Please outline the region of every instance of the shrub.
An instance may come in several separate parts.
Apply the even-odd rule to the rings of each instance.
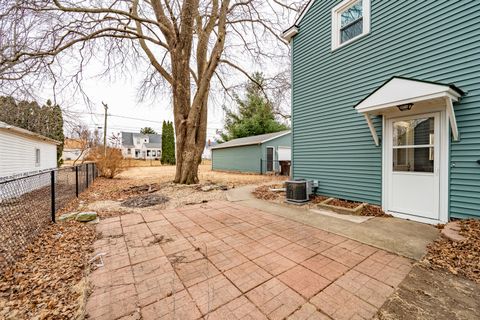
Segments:
[[[122,163],[123,159],[122,154],[120,149],[112,148],[107,148],[106,157],[102,146],[95,148],[89,153],[88,160],[96,162],[97,167],[99,171],[100,176],[110,179],[114,178],[117,175],[124,169]]]

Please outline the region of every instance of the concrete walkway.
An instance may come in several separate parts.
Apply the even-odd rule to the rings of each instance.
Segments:
[[[334,233],[394,253],[413,259],[418,260],[422,258],[426,253],[426,246],[439,236],[439,231],[434,226],[396,218],[373,218],[361,223],[357,223],[329,216],[319,214],[306,209],[289,207],[261,200],[254,198],[251,193],[257,186],[247,186],[229,190],[227,194],[227,199],[232,202],[238,203],[253,208],[257,209],[290,219]]]
[[[142,213],[104,219],[96,226],[100,238],[95,242],[93,255],[103,255],[103,265],[93,271],[90,277],[92,292],[88,299],[86,310],[88,319],[123,320],[141,319],[145,320],[170,319],[192,320],[196,319],[229,320],[242,319],[339,320],[372,318],[410,271],[414,261],[338,235],[244,205],[238,202],[218,201],[205,204],[165,210],[144,209]]]

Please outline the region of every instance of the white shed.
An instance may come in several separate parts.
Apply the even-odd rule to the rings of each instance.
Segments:
[[[0,178],[3,177],[55,168],[57,167],[57,146],[61,144],[60,142],[21,128],[10,125],[0,121]]]

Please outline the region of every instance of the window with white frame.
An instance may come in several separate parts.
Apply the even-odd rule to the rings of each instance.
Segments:
[[[334,50],[353,41],[358,38],[369,33],[370,29],[370,0],[344,0],[332,10],[332,49]]]
[[[40,155],[40,150],[39,148],[35,148],[35,166],[40,166],[40,160],[41,162]]]

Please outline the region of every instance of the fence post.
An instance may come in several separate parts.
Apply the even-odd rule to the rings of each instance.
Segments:
[[[54,224],[56,222],[55,215],[56,210],[55,205],[55,172],[53,169],[51,172],[51,219]]]
[[[88,188],[89,184],[89,172],[88,167],[89,169],[89,165],[87,162],[86,167],[86,188]]]
[[[76,189],[76,195],[77,199],[79,195],[79,182],[78,176],[79,178],[78,170],[78,166],[76,166],[75,169],[75,173]]]

